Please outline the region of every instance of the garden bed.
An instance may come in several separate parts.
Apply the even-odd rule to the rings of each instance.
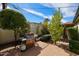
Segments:
[[[20,50],[17,48],[13,48],[15,49],[11,49],[3,52],[0,52],[0,56],[20,56],[21,54]]]

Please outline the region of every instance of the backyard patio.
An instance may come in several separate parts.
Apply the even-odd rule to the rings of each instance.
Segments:
[[[41,41],[36,42],[36,45],[33,47],[23,52],[19,51],[19,49],[18,50],[16,50],[16,53],[14,47],[9,47],[1,50],[0,52],[5,52],[6,51],[12,50],[13,52],[12,54],[14,53],[14,55],[20,55],[20,56],[77,56],[77,54],[70,52],[67,48],[68,48],[68,43],[63,43],[62,41],[61,43],[58,43],[58,45],[57,46],[49,43],[46,43],[46,42],[41,42]],[[5,53],[6,56],[6,53]],[[10,56],[10,53],[9,56]],[[12,50],[13,49],[13,50]],[[13,50],[14,50],[14,51]]]
[[[78,17],[79,13],[79,8],[77,5],[78,8],[73,8],[75,9],[75,13],[73,14],[76,15],[72,17],[75,18],[71,20],[74,22],[68,21],[68,18],[67,20],[66,18],[67,22],[63,22],[65,21],[63,17],[64,17],[64,16],[61,10],[62,9],[61,7],[57,7],[57,10],[55,10],[52,7],[50,14],[49,12],[45,12],[50,15],[48,16],[43,16],[43,14],[35,12],[36,11],[30,11],[28,7],[26,10],[22,7],[17,4],[1,3],[2,7],[2,10],[0,12],[0,56],[77,56],[79,53],[79,15]],[[24,13],[27,12],[33,16],[35,16],[36,18],[33,17],[32,19],[31,15],[20,13],[23,11]],[[36,14],[40,14],[39,16],[44,17],[43,19],[37,19],[40,18],[35,15]],[[10,5],[15,9],[10,9],[6,7]],[[43,7],[49,11],[49,8],[48,8],[44,6],[41,7]],[[70,6],[68,7],[64,6],[64,8],[70,8]],[[28,17],[31,18],[32,21],[31,22],[29,18],[28,20]],[[34,4],[36,7],[36,5],[40,5],[39,3],[38,4]],[[35,7],[36,9],[40,10],[39,8]],[[41,8],[43,12],[45,10]],[[42,21],[37,21],[37,20],[41,20]],[[21,4],[22,6],[25,4]],[[34,15],[31,13],[35,13]],[[24,5],[27,6],[27,4]],[[54,11],[53,12],[52,10],[53,9]],[[51,14],[52,12],[54,13],[52,14]],[[51,16],[51,18],[48,17]],[[67,13],[69,12],[68,10]],[[30,5],[32,5],[31,3]],[[33,20],[34,19],[36,20]]]

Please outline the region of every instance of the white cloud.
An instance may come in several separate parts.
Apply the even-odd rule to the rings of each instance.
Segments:
[[[55,8],[57,11],[59,6],[60,8],[61,13],[62,11],[63,17],[63,19],[60,21],[63,23],[65,23],[69,21],[70,20],[64,19],[64,18],[69,17],[74,17],[77,9],[78,4],[76,3],[77,4],[68,3],[70,4],[64,3],[48,3],[46,5],[46,3],[41,5],[51,8]],[[72,7],[75,6],[77,7]],[[72,20],[73,20],[73,19],[72,18]]]
[[[51,8],[59,9],[57,8],[60,7],[60,9],[63,15],[63,17],[67,17],[74,16],[76,11],[77,7],[71,7],[74,6],[78,6],[78,4],[66,3],[45,3],[41,5]],[[65,9],[65,7],[66,7],[66,8]],[[69,7],[70,7],[70,8],[69,9]]]
[[[52,19],[52,17],[54,16],[50,15],[49,14],[48,19]]]
[[[41,3],[42,5],[50,8],[55,7],[55,8],[62,7],[67,7],[71,6],[71,4],[63,3]]]
[[[42,5],[50,8],[54,7],[55,8],[63,7],[61,8],[67,7],[78,6],[78,4],[76,3],[39,3]]]
[[[26,11],[32,14],[43,17],[44,18],[49,18],[43,14],[43,13],[35,11],[36,10],[28,9],[23,9]]]
[[[61,23],[65,23],[69,21],[63,19],[62,18]]]
[[[7,7],[8,9],[12,9],[8,6]]]
[[[64,18],[66,17],[70,17],[75,15],[76,11],[76,8],[75,11],[71,8],[62,8],[60,9],[62,13]]]

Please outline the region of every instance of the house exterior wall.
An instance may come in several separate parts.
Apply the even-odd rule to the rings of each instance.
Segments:
[[[8,43],[14,41],[14,32],[11,30],[6,30],[0,29],[0,44],[3,44]]]
[[[36,33],[37,29],[38,25],[40,30],[41,29],[41,25],[40,24],[30,23],[30,31],[34,33]]]
[[[30,26],[30,31],[34,33],[36,33],[36,24],[31,23]]]
[[[78,31],[79,29],[79,23],[78,25]]]

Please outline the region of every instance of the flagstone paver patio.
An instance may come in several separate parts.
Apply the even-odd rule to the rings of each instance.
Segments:
[[[14,53],[16,57],[17,53],[15,53],[17,51],[18,53],[20,53],[21,56],[76,56],[77,54],[75,54],[71,52],[69,50],[68,51],[66,46],[67,44],[64,43],[61,43],[57,46],[53,44],[42,42],[41,41],[36,42],[36,45],[33,47],[23,52],[21,52],[19,50],[16,50],[16,51],[14,50],[11,51],[12,52],[12,55]],[[7,51],[7,50],[9,51],[9,50],[14,49],[13,45],[12,47],[9,47],[2,50],[0,52]],[[15,52],[12,52],[12,51],[15,51]]]
[[[29,49],[25,52],[22,52],[22,55],[25,56],[72,56],[77,55],[69,51],[63,49],[55,45],[54,45],[47,43],[39,41],[40,42],[37,42],[38,45],[34,47]]]

